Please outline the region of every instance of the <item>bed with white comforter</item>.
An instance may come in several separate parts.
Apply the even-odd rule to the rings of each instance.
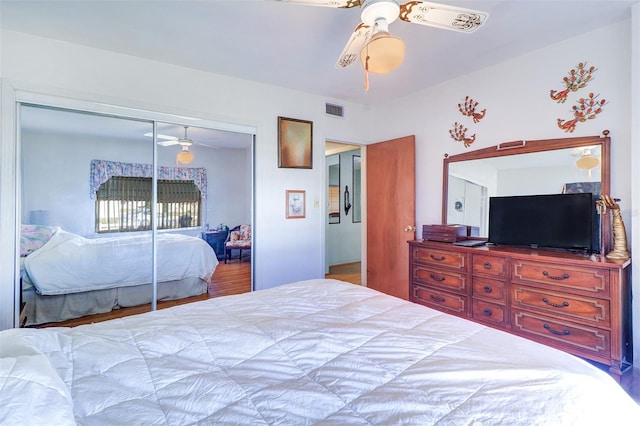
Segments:
[[[22,292],[27,314],[27,325],[56,322],[92,314],[108,312],[113,309],[150,303],[152,294],[152,241],[150,233],[110,237],[88,238],[59,229],[43,245],[23,258],[24,270]],[[156,280],[158,284],[158,300],[173,300],[205,293],[218,261],[212,248],[201,238],[175,233],[159,233],[156,238]]]
[[[0,424],[73,424],[116,425],[263,424],[462,425],[466,424],[489,425],[608,425],[639,424],[640,408],[608,374],[569,354],[491,328],[351,284],[330,280],[312,280],[242,295],[223,297],[112,321],[71,328],[6,330],[0,334]]]

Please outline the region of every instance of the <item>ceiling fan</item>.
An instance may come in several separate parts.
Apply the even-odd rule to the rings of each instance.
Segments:
[[[488,13],[441,4],[422,1],[408,1],[402,4],[396,0],[278,0],[297,4],[341,8],[361,7],[361,23],[357,25],[340,56],[336,64],[336,68],[344,68],[355,62],[359,56],[366,72],[381,73],[387,73],[400,65],[404,58],[404,43],[401,39],[391,36],[388,29],[389,25],[399,18],[402,21],[467,33],[475,32],[488,18]]]
[[[178,138],[166,140],[158,141],[158,145],[164,146],[181,145],[182,147],[181,151],[176,155],[176,161],[182,163],[187,164],[193,161],[194,155],[189,151],[189,147],[195,143],[190,139],[189,139],[187,134],[188,126],[184,126],[185,131],[183,138]]]

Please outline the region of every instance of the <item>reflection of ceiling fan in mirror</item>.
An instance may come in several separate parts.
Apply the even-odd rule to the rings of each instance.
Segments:
[[[420,1],[408,1],[401,4],[396,0],[277,0],[300,4],[338,8],[346,8],[361,7],[361,22],[355,29],[339,58],[336,67],[344,68],[352,64],[359,56],[366,72],[381,73],[386,73],[398,67],[403,61],[405,48],[402,40],[389,34],[388,26],[398,18],[402,21],[467,33],[471,33],[483,25],[488,17],[488,13],[435,3]]]
[[[572,155],[575,157],[579,157],[576,161],[576,166],[580,169],[588,171],[589,179],[592,175],[592,169],[600,165],[600,154],[597,149],[597,147],[587,146],[587,147],[574,148]]]
[[[186,164],[190,163],[194,158],[193,154],[189,151],[189,147],[195,142],[188,138],[187,132],[188,126],[184,126],[184,138],[179,138],[160,141],[159,140],[158,145],[164,146],[181,145],[182,147],[181,151],[176,155],[176,161],[181,163]]]

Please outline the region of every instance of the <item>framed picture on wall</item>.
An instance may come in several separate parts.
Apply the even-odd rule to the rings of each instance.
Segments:
[[[309,121],[283,117],[278,117],[278,168],[295,168],[312,169],[312,131],[313,123]]]
[[[306,218],[306,209],[305,190],[286,190],[286,219]]]

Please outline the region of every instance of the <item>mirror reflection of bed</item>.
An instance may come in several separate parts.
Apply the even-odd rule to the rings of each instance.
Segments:
[[[200,127],[157,122],[156,177],[156,204],[153,210],[153,122],[27,105],[22,105],[20,118],[21,170],[20,288],[25,326],[72,325],[100,321],[193,301],[251,291],[251,262],[223,265],[216,246],[204,240],[203,232],[220,224],[237,225],[251,222],[251,174],[252,136]],[[158,230],[152,239],[152,210],[156,213]],[[231,181],[220,179],[229,168],[237,178]],[[186,157],[177,157],[184,150],[190,152]],[[189,157],[188,163],[178,161]]]

